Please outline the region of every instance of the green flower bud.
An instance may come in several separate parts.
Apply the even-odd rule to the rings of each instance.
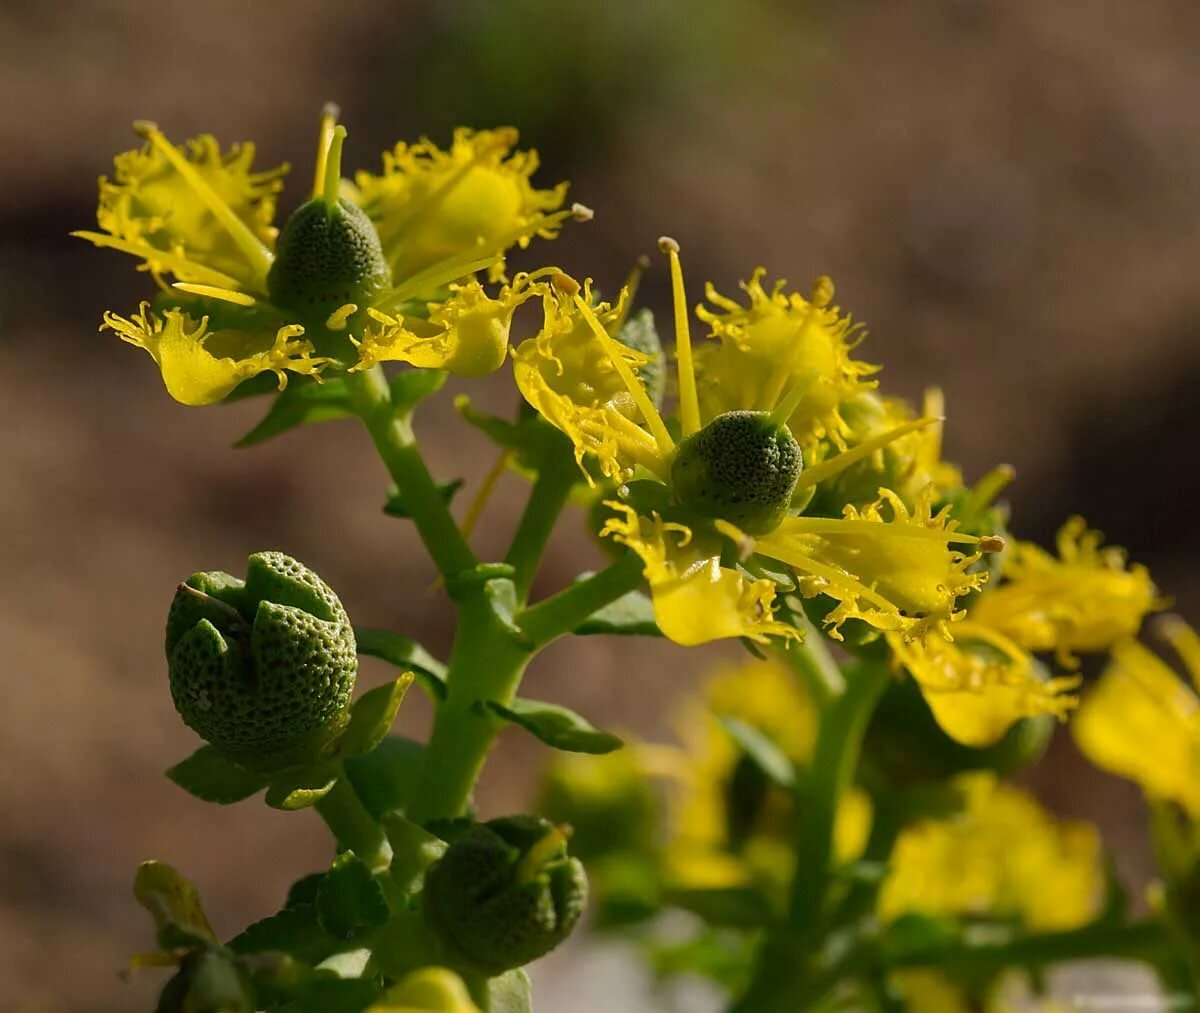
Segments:
[[[720,415],[680,443],[672,469],[673,490],[681,504],[705,516],[727,520],[750,534],[765,534],[778,526],[786,514],[803,465],[800,448],[788,429],[763,412],[731,411]]]
[[[294,310],[309,319],[324,320],[342,305],[353,304],[362,307],[370,303],[374,296],[391,285],[390,273],[377,232],[367,215],[359,208],[343,199],[330,202],[319,196],[305,203],[293,213],[280,234],[275,258],[268,275],[268,290],[273,303]]]
[[[248,975],[236,963],[223,953],[213,950],[199,950],[188,953],[182,960],[179,971],[164,985],[155,1013],[253,1013],[258,1007]]]
[[[423,901],[426,919],[464,971],[494,976],[542,957],[567,937],[579,919],[586,902],[587,882],[581,862],[567,855],[565,835],[544,818],[525,815],[498,819],[474,826],[453,842],[442,858],[426,874]]]
[[[269,770],[311,762],[345,726],[357,669],[356,646],[352,626],[337,596],[314,572],[279,551],[250,555],[245,582],[223,572],[196,573],[178,588],[167,619],[166,644],[171,692],[176,709],[186,724],[212,744],[246,766]]]

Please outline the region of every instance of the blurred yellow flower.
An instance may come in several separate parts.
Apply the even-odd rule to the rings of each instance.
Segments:
[[[480,1013],[461,978],[445,967],[426,967],[412,972],[407,975],[367,1009],[365,1013]]]
[[[1101,533],[1089,530],[1082,517],[1073,517],[1059,530],[1058,558],[1030,542],[1017,542],[1005,564],[1004,583],[982,597],[972,611],[973,620],[1004,635],[1022,647],[1032,651],[1054,651],[1061,663],[1072,664],[1075,652],[1104,651],[1117,642],[1136,635],[1144,616],[1162,605],[1148,571],[1138,564],[1128,565],[1123,551],[1114,547],[1101,547]]]
[[[880,892],[879,913],[888,922],[907,912],[938,916],[1013,918],[1030,931],[1066,930],[1078,927],[1099,916],[1105,887],[1099,836],[1094,826],[1080,822],[1055,820],[1027,793],[998,781],[992,773],[977,772],[958,776],[955,783],[963,798],[963,809],[951,817],[921,821],[903,830],[892,853],[891,870]]]
[[[1114,647],[1111,660],[1096,685],[1087,693],[1071,727],[1080,749],[1095,765],[1138,783],[1150,798],[1177,802],[1195,819],[1200,819],[1200,700],[1195,689],[1200,685],[1200,636],[1177,616],[1162,618],[1158,629],[1182,660],[1191,686],[1154,653],[1131,639]]]

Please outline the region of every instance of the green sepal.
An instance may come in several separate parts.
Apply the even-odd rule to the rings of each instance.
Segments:
[[[223,805],[235,803],[250,797],[267,787],[267,778],[239,766],[211,745],[204,745],[186,759],[168,769],[165,773],[170,780],[194,797],[207,802]]]
[[[345,852],[337,857],[318,887],[316,902],[317,917],[323,929],[336,939],[352,940],[366,931],[385,925],[389,916],[389,908],[382,888],[364,861],[352,852]]]
[[[410,368],[400,370],[389,382],[391,400],[396,416],[408,416],[421,401],[440,390],[449,375],[443,370]]]
[[[389,516],[399,518],[410,518],[412,515],[405,502],[402,494],[398,488],[393,486],[389,492],[388,498],[383,507],[383,512]],[[443,502],[449,506],[458,490],[463,486],[465,479],[453,479],[435,484]]]
[[[665,902],[698,915],[707,925],[737,928],[755,928],[767,925],[774,920],[774,914],[767,899],[762,892],[751,887],[720,887],[708,888],[668,889],[665,894]]]
[[[304,985],[299,995],[282,1005],[273,1008],[271,1013],[359,1013],[372,1003],[384,991],[381,982],[375,978],[347,978],[319,977]]]
[[[338,751],[340,756],[359,756],[371,752],[387,736],[406,693],[414,678],[412,671],[404,673],[391,682],[373,689],[364,694],[352,705],[349,723],[338,744]]]
[[[591,615],[572,631],[577,635],[663,636],[656,621],[652,602],[648,595],[635,589],[627,593]],[[579,579],[585,579],[591,574],[583,574]]]
[[[150,913],[155,923],[158,944],[164,949],[216,945],[217,939],[205,914],[196,887],[169,864],[148,859],[140,865],[133,884],[133,893],[139,904]]]
[[[272,808],[284,811],[295,811],[312,806],[332,790],[337,781],[337,772],[329,765],[324,764],[295,771],[291,771],[279,776],[270,784],[265,797],[266,804]]]
[[[275,914],[251,924],[229,942],[228,948],[236,954],[250,954],[270,952],[286,953],[308,964],[317,964],[336,951],[340,944],[324,930],[318,918],[315,904],[309,903],[284,908]]]
[[[391,735],[384,738],[373,751],[365,755],[347,757],[344,761],[345,774],[362,802],[377,823],[386,813],[407,807],[410,788],[418,776],[423,756],[423,745],[402,736]]]
[[[411,670],[431,697],[439,701],[446,698],[446,667],[419,644],[410,638],[390,631],[372,628],[356,627],[355,632],[358,654],[379,658],[399,668]]]
[[[485,592],[495,618],[517,644],[530,649],[534,646],[529,637],[517,622],[516,616],[521,606],[514,582],[505,577],[490,579],[485,585]]]
[[[786,789],[790,789],[795,785],[796,771],[791,760],[768,738],[755,728],[736,718],[722,715],[719,719],[721,724],[750,760],[774,783]]]
[[[287,431],[307,424],[344,418],[354,415],[344,379],[332,379],[319,383],[298,384],[292,383],[276,397],[266,415],[248,432],[233,444],[237,448],[246,448],[266,441]]]
[[[515,698],[507,705],[494,701],[485,701],[484,706],[497,716],[524,729],[549,746],[563,751],[596,754],[610,753],[623,745],[622,740],[613,734],[597,729],[579,714],[559,705],[527,699]]]
[[[530,979],[524,969],[516,968],[488,981],[488,1013],[532,1013],[532,999]]]

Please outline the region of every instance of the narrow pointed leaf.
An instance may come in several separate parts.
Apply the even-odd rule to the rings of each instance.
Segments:
[[[769,739],[756,729],[733,717],[723,717],[719,719],[725,729],[746,754],[770,780],[782,787],[791,789],[795,783],[796,772],[791,760]]]
[[[234,447],[243,448],[264,442],[291,429],[311,423],[348,417],[353,413],[344,380],[332,379],[321,383],[291,384],[277,396],[264,418],[236,443]]]
[[[446,695],[445,679],[446,671],[445,666],[411,638],[390,631],[356,626],[355,633],[358,654],[381,658],[398,668],[411,670],[421,683],[426,692],[436,700],[444,699]]]
[[[152,915],[157,931],[159,945],[166,949],[184,946],[215,943],[216,937],[206,916],[194,885],[169,864],[153,860],[142,862],[135,877],[133,891],[138,903]]]
[[[335,939],[351,940],[363,930],[379,927],[388,921],[389,908],[381,886],[365,863],[350,851],[338,856],[322,881],[317,893],[316,908],[321,925]]]
[[[645,593],[635,590],[626,594],[594,613],[573,631],[578,635],[663,636],[655,620],[652,601]]]
[[[246,799],[267,787],[267,779],[243,768],[228,759],[211,745],[204,745],[189,757],[166,771],[167,777],[194,797],[212,803],[225,805]]]
[[[579,714],[559,705],[517,698],[507,705],[492,701],[486,701],[486,708],[499,717],[523,728],[551,747],[565,751],[598,754],[609,753],[621,747],[623,741],[610,733],[597,729]]]
[[[372,689],[359,698],[353,705],[348,725],[339,744],[339,753],[344,756],[354,756],[368,754],[386,737],[407,691],[414,678],[413,672],[404,673],[390,683]]]

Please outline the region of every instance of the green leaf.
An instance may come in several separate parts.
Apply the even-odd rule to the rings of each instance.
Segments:
[[[796,772],[793,763],[772,741],[755,728],[734,717],[724,716],[719,719],[721,724],[745,753],[766,776],[777,785],[790,789],[795,785]]]
[[[169,864],[149,859],[140,865],[133,884],[134,895],[140,905],[150,913],[155,923],[159,945],[165,949],[202,944],[215,944],[217,939],[205,914],[195,886]]]
[[[393,487],[383,508],[384,513],[390,516],[400,518],[410,518],[411,514],[400,491],[395,487]],[[444,503],[449,505],[454,496],[464,483],[464,479],[455,479],[444,482],[435,483]]]
[[[344,379],[331,379],[323,382],[306,384],[292,383],[277,396],[264,418],[234,445],[240,449],[261,443],[294,428],[311,423],[348,417],[353,411]]]
[[[338,746],[339,753],[344,756],[363,755],[372,751],[387,735],[406,693],[414,678],[413,672],[405,672],[392,682],[375,688],[362,695],[352,706],[350,720]]]
[[[538,701],[516,698],[507,706],[494,701],[486,701],[486,707],[501,718],[523,728],[548,745],[559,750],[595,754],[608,753],[620,748],[623,743],[617,736],[597,729],[580,715],[562,706]]]
[[[517,968],[495,978],[490,979],[488,983],[488,1013],[532,1013],[531,983],[527,974],[523,969]]]
[[[409,820],[397,811],[390,811],[384,815],[381,821],[393,853],[390,869],[391,876],[400,889],[409,894],[417,892],[421,888],[424,871],[446,853],[447,843],[419,825]]]
[[[288,892],[285,902],[285,908],[299,907],[306,904],[315,904],[317,892],[321,881],[326,873],[318,872],[306,875],[293,883]]]
[[[445,679],[446,671],[445,666],[411,638],[385,630],[361,627],[355,627],[355,634],[358,654],[380,658],[399,668],[413,671],[428,694],[436,700],[443,700],[446,695]]]
[[[656,622],[652,600],[641,591],[635,590],[627,593],[591,615],[573,631],[578,635],[663,636]],[[586,574],[579,579],[586,579]]]
[[[336,951],[340,944],[321,927],[314,904],[305,904],[286,908],[275,914],[250,925],[228,943],[229,949],[238,954],[273,952],[286,953],[308,964],[318,963]]]
[[[440,390],[447,378],[447,374],[442,370],[413,368],[400,370],[390,381],[391,400],[398,415],[411,413],[419,402]]]
[[[666,894],[667,903],[695,913],[709,925],[740,928],[753,928],[766,925],[773,920],[773,913],[767,900],[760,891],[749,887],[727,887],[729,888],[683,889],[668,890]]]
[[[392,810],[403,809],[407,806],[409,792],[418,775],[423,756],[423,745],[403,736],[388,736],[371,752],[365,755],[347,757],[344,761],[345,773],[360,799],[376,821]]]
[[[225,805],[244,800],[267,787],[266,778],[245,769],[231,761],[210,744],[197,749],[191,756],[167,770],[166,775],[169,779],[194,797],[208,802]]]
[[[321,883],[317,894],[316,909],[321,926],[333,937],[346,940],[355,938],[362,930],[376,928],[386,923],[389,916],[389,908],[382,888],[367,865],[353,852],[345,852],[337,857]]]
[[[282,775],[271,783],[265,797],[266,804],[272,808],[286,811],[295,811],[312,806],[332,790],[337,780],[337,775],[330,767],[324,765]]]
[[[485,593],[491,605],[493,614],[514,641],[522,646],[533,647],[532,643],[527,635],[517,622],[515,617],[521,607],[514,582],[506,577],[489,579],[485,584]]]

